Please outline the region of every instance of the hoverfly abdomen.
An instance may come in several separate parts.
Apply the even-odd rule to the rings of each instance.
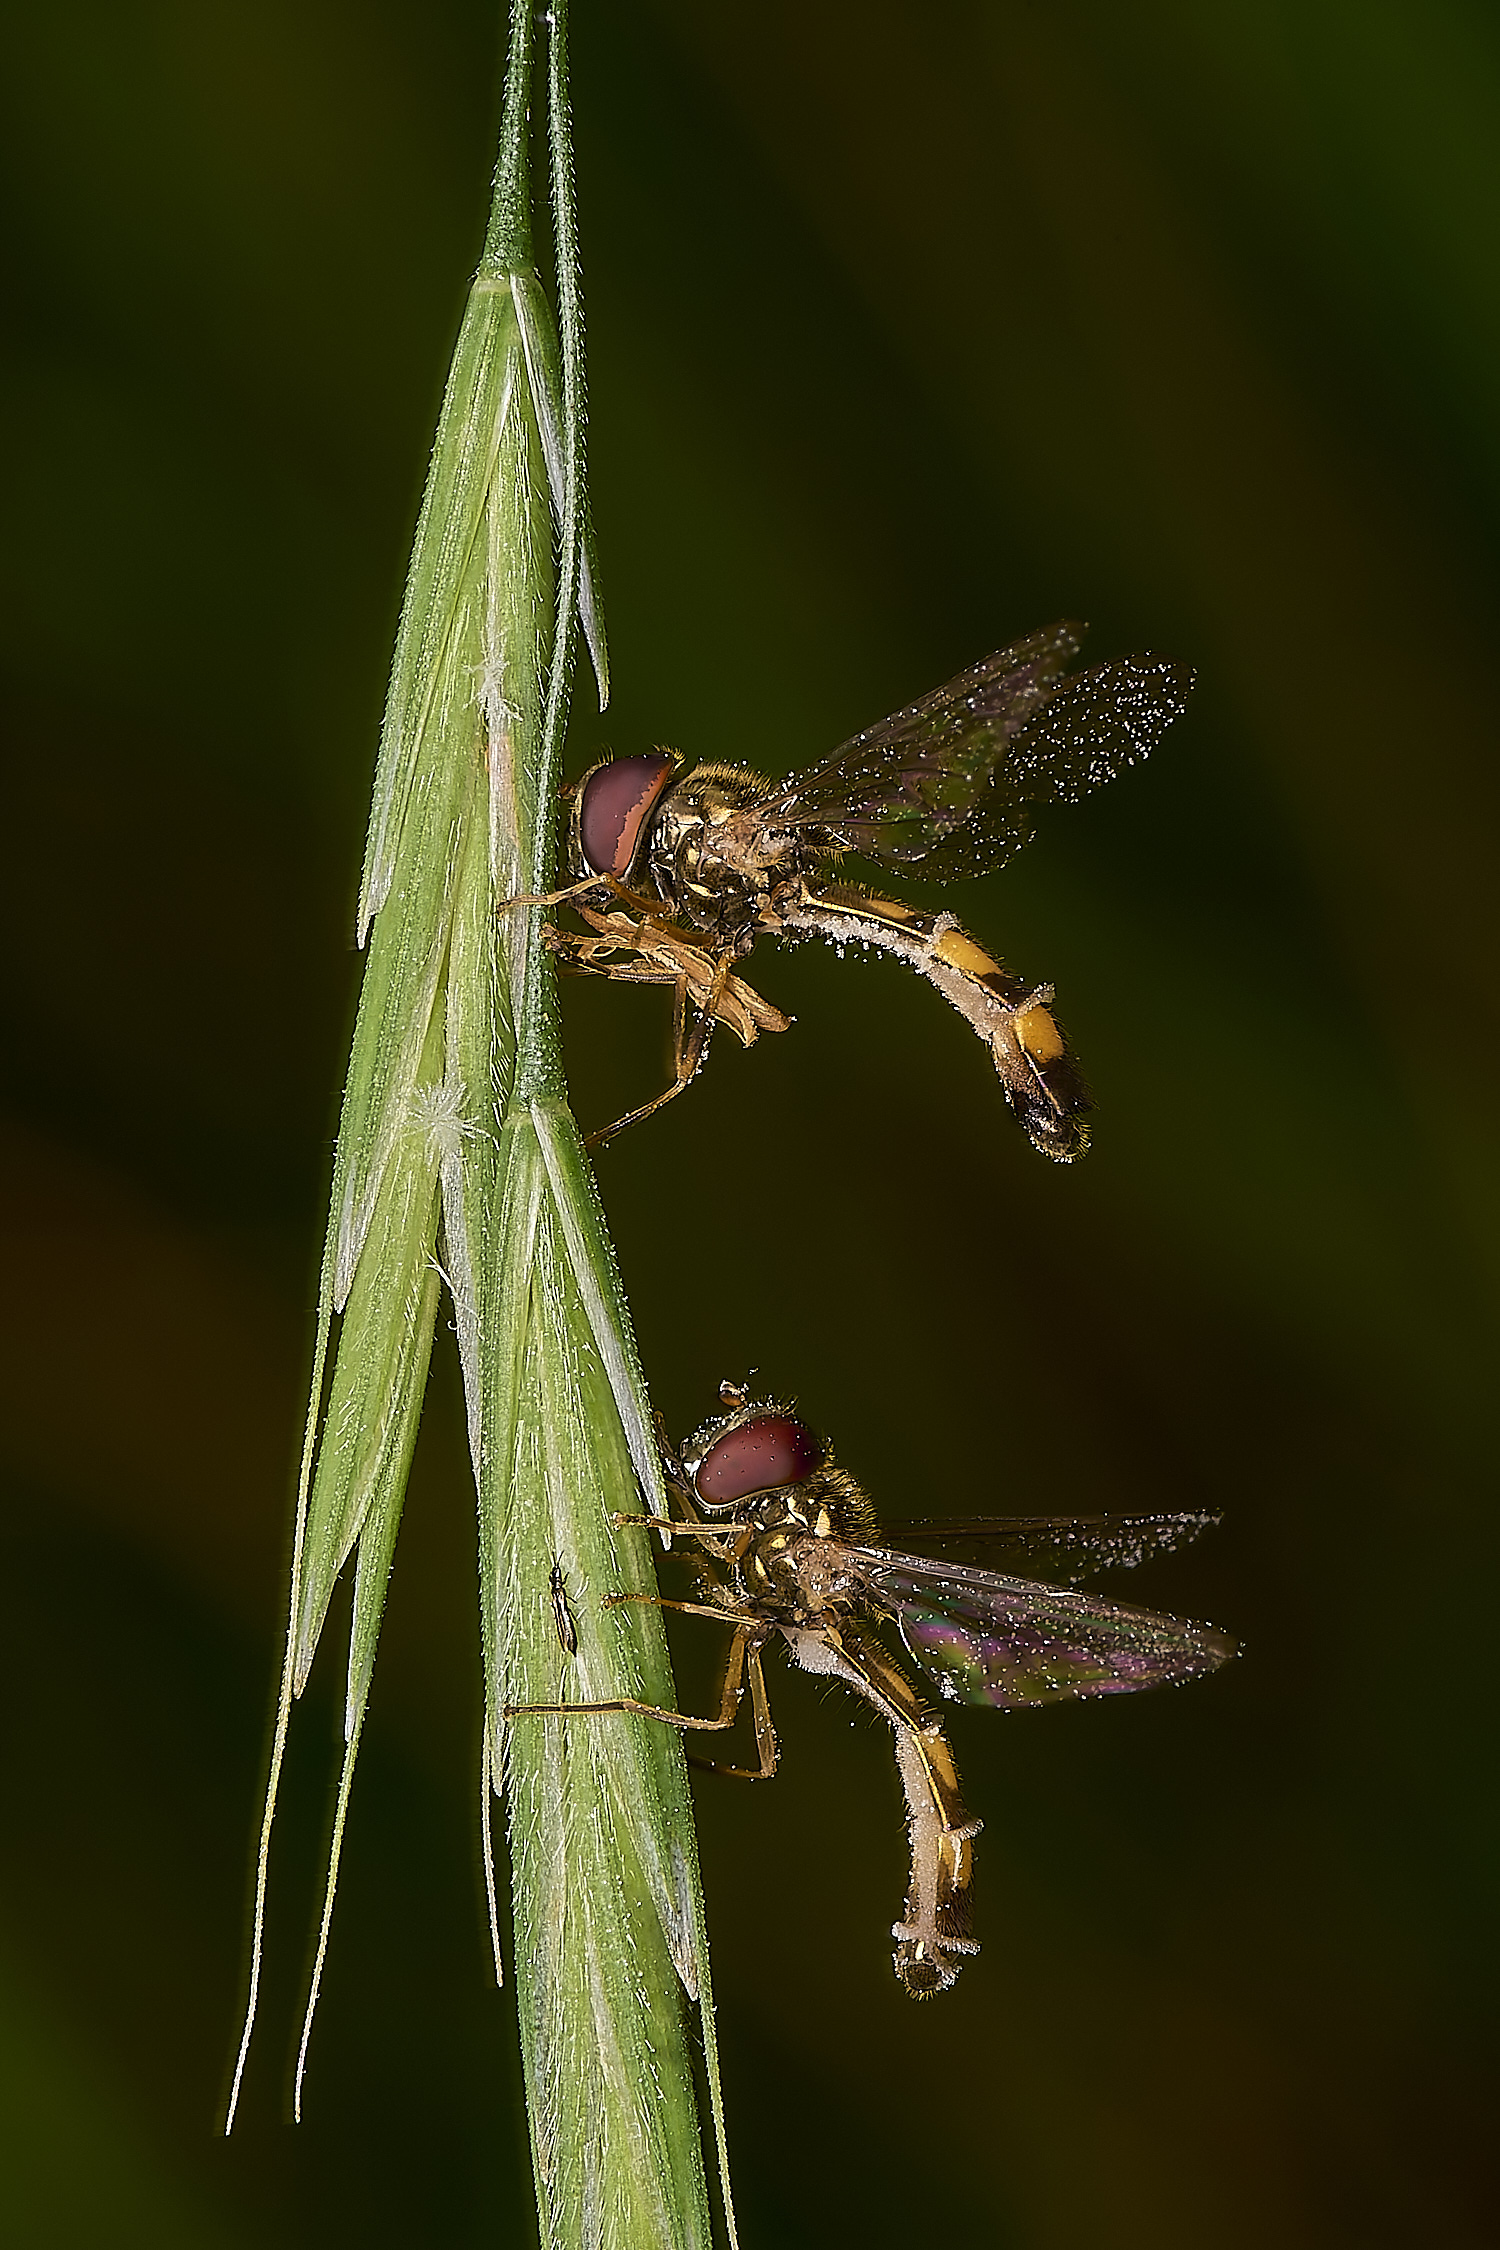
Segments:
[[[907,1799],[911,1849],[911,1875],[903,1920],[892,1927],[894,1972],[906,1993],[914,1999],[933,1996],[952,1987],[965,1960],[981,1950],[972,1936],[973,1841],[984,1824],[967,1818],[951,1753],[942,1732],[934,1725],[896,1736],[896,1757]]]
[[[781,926],[788,935],[820,938],[829,944],[861,944],[899,958],[934,986],[988,1046],[1006,1098],[1035,1147],[1059,1162],[1081,1155],[1089,1140],[1085,1113],[1094,1106],[1061,1030],[1047,1008],[1051,987],[1033,988],[1002,966],[947,912],[931,914],[851,885],[803,883],[781,906]]]
[[[1034,1001],[1015,1020],[1012,1028],[1018,1044],[1038,1069],[1042,1070],[1060,1060],[1067,1052],[1066,1041],[1046,1006]]]
[[[1016,1015],[1009,1026],[1010,1035],[1031,1083],[1017,1077],[1007,1080],[1007,1096],[1034,1145],[1059,1161],[1071,1161],[1084,1152],[1090,1134],[1085,1114],[1094,1105],[1062,1032],[1049,1010],[1038,998]]]

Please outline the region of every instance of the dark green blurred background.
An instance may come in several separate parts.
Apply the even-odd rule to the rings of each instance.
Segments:
[[[1006,639],[1065,612],[1091,618],[1095,656],[1151,645],[1199,667],[1194,707],[1152,760],[953,905],[1027,974],[1051,978],[1101,1104],[1094,1153],[1062,1172],[1029,1151],[959,1019],[897,968],[768,952],[758,981],[800,1021],[746,1058],[725,1038],[694,1095],[605,1154],[600,1170],[657,1402],[681,1431],[750,1363],[829,1430],[890,1512],[1223,1504],[1224,1529],[1132,1591],[1239,1633],[1244,1661],[1194,1692],[1005,1720],[960,1714],[953,1732],[982,1839],[979,1962],[930,2010],[899,1997],[887,1961],[905,1867],[889,1741],[810,1680],[777,1678],[784,1770],[775,1789],[700,1788],[701,1829],[739,2192],[749,2241],[1253,2248],[1494,2240],[1482,2166],[1493,1955],[1488,1891],[1496,951],[1493,939],[1500,493],[1500,18],[1474,0],[1064,0],[974,5],[578,0],[576,71],[596,505],[618,693],[604,723],[580,695],[574,761],[664,741],[785,771]],[[241,2131],[213,2138],[240,2000],[244,1915],[332,1126],[359,966],[349,938],[376,728],[412,518],[465,281],[479,251],[499,94],[497,10],[476,0],[101,0],[14,13],[6,53],[5,889],[4,1864],[0,2238],[21,2247],[524,2243],[532,2224],[510,1999],[490,1992],[474,1832],[477,1701],[470,1500],[449,1346],[435,1378],[398,1565],[302,2130],[281,2122],[334,1750],[338,1662],[326,1660],[299,1720],[274,1898],[270,1987]],[[568,988],[576,1105],[595,1124],[660,1083],[668,1036],[662,995]]]

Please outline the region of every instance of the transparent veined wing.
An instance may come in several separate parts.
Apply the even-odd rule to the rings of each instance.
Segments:
[[[884,1528],[903,1547],[938,1547],[954,1561],[971,1561],[1001,1574],[1024,1573],[1074,1580],[1104,1569],[1127,1569],[1188,1543],[1221,1519],[1215,1511],[1165,1514],[1010,1517],[965,1517],[889,1521]]]
[[[1063,620],[985,658],[954,679],[844,743],[826,759],[781,783],[760,814],[773,823],[825,825],[836,830],[840,845],[896,866],[914,864],[967,818],[1006,747],[1056,688],[1068,659],[1076,653],[1084,627]]]
[[[1147,653],[1109,662],[1062,680],[1004,750],[964,821],[945,831],[911,865],[923,876],[940,882],[987,873],[1003,865],[1035,835],[1034,808],[1049,802],[1075,802],[1149,754],[1168,726],[1184,713],[1195,678],[1192,669]]]
[[[1065,620],[1001,651],[841,746],[831,757],[779,784],[755,814],[771,825],[813,826],[826,831],[831,847],[852,850],[873,861],[945,880],[999,867],[1034,834],[1033,807],[1050,800],[1075,800],[1145,754],[1185,706],[1193,675],[1154,656],[1131,657],[1067,678],[1063,668],[1078,646],[1083,628]]]
[[[1235,1643],[1213,1628],[1060,1588],[881,1550],[857,1549],[858,1559],[873,1597],[894,1613],[907,1648],[949,1700],[1004,1709],[1024,1708],[1069,1699],[1088,1699],[1188,1681],[1215,1669],[1235,1653]]]

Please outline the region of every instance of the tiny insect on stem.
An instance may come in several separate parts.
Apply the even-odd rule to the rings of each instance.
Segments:
[[[560,1559],[554,1563],[550,1576],[550,1585],[555,1625],[559,1642],[567,1656],[576,1656],[578,1647],[577,1633],[567,1592],[564,1570]]]

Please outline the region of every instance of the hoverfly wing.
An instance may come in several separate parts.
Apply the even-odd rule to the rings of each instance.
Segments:
[[[1002,651],[842,746],[827,761],[787,780],[757,812],[770,823],[825,829],[831,846],[941,881],[992,871],[1007,862],[1035,833],[1034,807],[1049,801],[1074,801],[1147,754],[1184,707],[1194,679],[1190,670],[1148,655],[1117,660],[1066,679],[1061,668],[1077,648],[1082,628],[1064,620]]]
[[[896,1553],[860,1549],[860,1563],[872,1595],[895,1614],[905,1646],[949,1700],[1009,1710],[1123,1693],[1194,1679],[1216,1668],[1235,1653],[1235,1643],[1212,1628],[1059,1588]]]
[[[1076,652],[1083,628],[1065,620],[989,656],[953,680],[844,743],[824,761],[789,778],[758,811],[771,824],[827,827],[833,846],[891,866],[915,866],[965,822],[1006,749],[1057,686],[1066,660]]]
[[[1103,1569],[1127,1568],[1184,1545],[1221,1520],[1216,1511],[1177,1514],[953,1518],[892,1521],[886,1527],[904,1546],[940,1548],[948,1558],[976,1563],[1004,1574],[1018,1571],[1071,1581]]]
[[[1003,866],[1035,833],[1034,808],[1048,802],[1075,802],[1148,755],[1169,725],[1183,714],[1196,676],[1191,669],[1148,654],[1111,661],[1060,681],[1006,747],[989,780],[977,794],[965,819],[935,838],[912,866],[926,879],[945,881],[983,874]]]

